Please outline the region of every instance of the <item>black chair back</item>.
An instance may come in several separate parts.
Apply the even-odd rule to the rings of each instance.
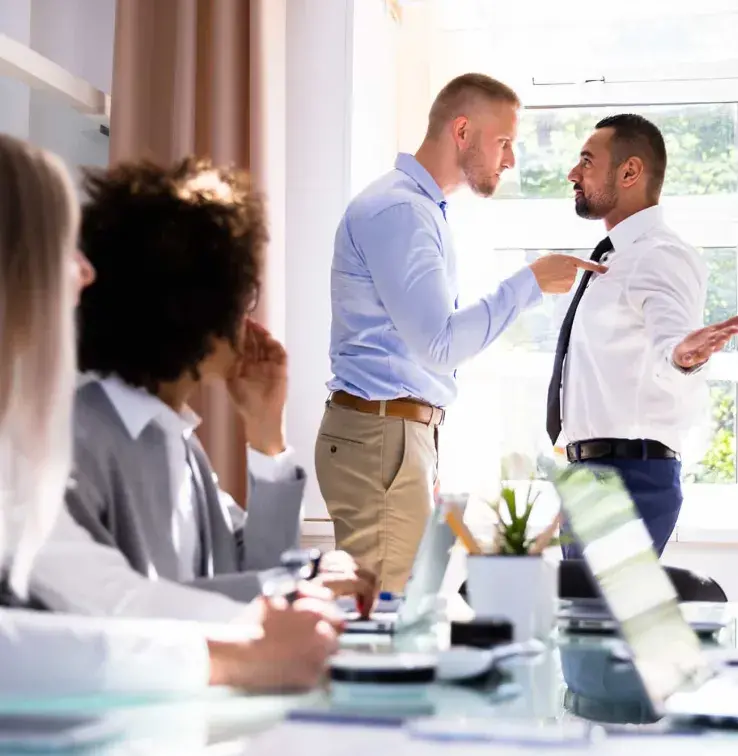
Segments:
[[[666,571],[681,602],[727,602],[727,597],[721,586],[713,579],[690,570],[671,566],[665,566]],[[559,570],[559,597],[563,599],[582,599],[599,598],[600,594],[585,565],[583,560],[565,560],[560,563]]]

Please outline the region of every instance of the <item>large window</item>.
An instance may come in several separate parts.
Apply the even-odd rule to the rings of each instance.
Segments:
[[[662,200],[668,224],[702,253],[710,274],[704,322],[716,322],[738,312],[738,58],[727,30],[738,32],[738,5],[709,0],[689,12],[658,1],[659,23],[648,17],[648,5],[624,0],[622,11],[608,6],[609,21],[554,17],[530,24],[522,12],[491,42],[500,15],[482,2],[449,3],[437,0],[429,95],[463,70],[482,70],[514,84],[522,93],[525,107],[521,120],[516,169],[507,173],[494,200],[482,200],[465,191],[454,196],[448,212],[460,260],[462,300],[474,299],[541,254],[557,250],[587,257],[604,233],[602,223],[577,219],[567,175],[598,119],[616,112],[639,112],[660,126],[667,143],[669,166]],[[526,313],[490,350],[459,371],[460,397],[450,414],[443,444],[442,474],[451,484],[483,492],[495,484],[501,455],[509,451],[551,454],[550,443],[545,434],[545,400],[558,331],[569,297],[548,297],[543,305]],[[685,505],[681,522],[737,526],[736,390],[738,378],[738,352],[733,341],[710,362],[710,408],[689,442],[684,454]],[[520,50],[538,51],[521,59]]]

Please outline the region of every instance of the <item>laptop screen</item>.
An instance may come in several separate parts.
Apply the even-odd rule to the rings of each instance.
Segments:
[[[467,496],[448,497],[439,495],[434,509],[429,518],[412,567],[412,573],[408,581],[405,592],[405,599],[399,608],[396,628],[398,632],[414,626],[426,617],[433,615],[449,562],[451,549],[455,542],[455,537],[445,520],[445,509],[443,503],[446,498],[453,498],[454,503],[464,508]]]
[[[617,472],[603,468],[594,469],[581,465],[572,465],[559,475],[556,481],[564,512],[575,539],[580,545],[588,567],[632,651],[634,664],[652,701],[657,705],[679,690],[698,685],[711,676],[712,672],[696,635],[682,617],[676,593],[670,580],[660,564],[649,534]]]

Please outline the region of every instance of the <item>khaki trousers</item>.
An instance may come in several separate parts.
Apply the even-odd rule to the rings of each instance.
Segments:
[[[433,506],[433,492],[437,474],[437,428],[413,421],[364,413],[328,403],[316,443],[315,458],[318,483],[334,525],[337,548],[348,552],[361,566],[374,572],[378,577],[381,589],[398,593],[403,592],[428,518]]]

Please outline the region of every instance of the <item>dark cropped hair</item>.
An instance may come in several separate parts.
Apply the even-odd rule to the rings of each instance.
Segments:
[[[655,200],[659,198],[664,181],[667,164],[667,156],[665,144],[661,131],[650,121],[642,116],[634,114],[620,114],[604,118],[596,125],[596,129],[609,128],[614,129],[611,145],[611,159],[614,166],[620,165],[631,157],[636,156],[642,160],[649,178],[648,185],[649,192]]]
[[[214,350],[213,339],[227,339],[235,346],[242,320],[258,301],[263,249],[268,239],[262,198],[252,190],[248,176],[240,171],[213,167],[209,162],[187,158],[167,168],[146,161],[120,164],[107,170],[88,169],[83,184],[89,199],[82,208],[80,246],[98,273],[94,284],[82,293],[79,309],[79,338],[78,355],[80,370],[117,375],[130,385],[156,392],[161,382],[173,381],[188,373],[198,379],[198,365]]]

